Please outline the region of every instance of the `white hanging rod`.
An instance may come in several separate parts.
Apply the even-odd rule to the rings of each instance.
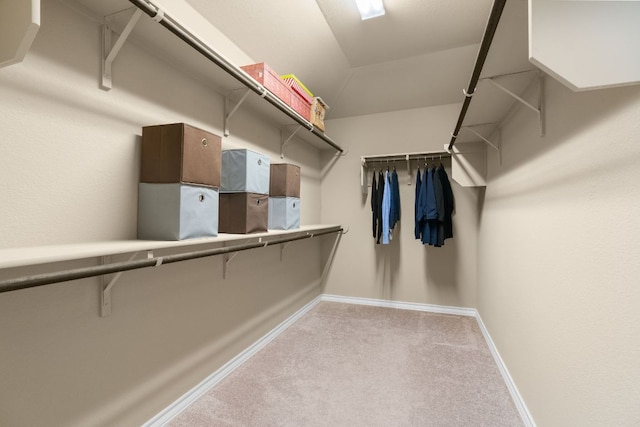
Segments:
[[[242,251],[290,242],[344,231],[342,227],[337,226],[330,229],[314,233],[310,232],[300,235],[225,247],[183,253],[158,257],[149,257],[145,259],[127,261],[49,273],[43,273],[0,281],[0,293],[8,292],[84,278],[93,277],[151,267],[158,267],[162,265]]]

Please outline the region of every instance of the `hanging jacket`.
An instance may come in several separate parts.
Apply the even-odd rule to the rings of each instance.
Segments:
[[[391,196],[392,204],[391,202],[390,223],[390,229],[394,229],[398,221],[400,221],[401,215],[401,207],[398,176],[395,168],[391,174],[391,185],[392,191]]]
[[[440,175],[434,167],[433,174],[433,182],[437,214],[437,219],[432,220],[432,226],[435,230],[435,240],[433,244],[438,247],[442,246],[445,240],[444,233],[445,203],[444,205],[443,187]]]
[[[376,239],[377,233],[377,222],[378,218],[377,215],[378,211],[377,204],[377,191],[376,173],[374,169],[373,174],[371,189],[371,199],[370,201],[372,213],[372,224],[373,238]]]
[[[390,211],[391,205],[391,191],[390,176],[389,171],[385,171],[384,176],[384,189],[382,203],[382,244],[389,244],[390,231],[389,220]]]
[[[414,235],[415,239],[421,239],[421,234],[422,226],[421,221],[422,217],[422,213],[420,205],[420,197],[422,184],[421,175],[420,169],[418,168],[416,176],[415,189],[414,214]]]
[[[433,192],[433,183],[432,174],[430,174],[429,169],[425,168],[423,175],[420,196],[421,222],[421,240],[423,244],[431,244],[430,216],[432,217],[436,215],[435,204],[435,200]]]
[[[378,175],[378,185],[376,211],[377,209],[377,236],[376,243],[379,244],[382,236],[382,203],[385,185],[383,172],[381,170]]]
[[[455,201],[451,185],[445,169],[443,165],[441,165],[437,170],[441,180],[443,189],[443,196],[445,208],[443,224],[444,228],[444,237],[445,239],[453,237],[452,220],[452,215],[455,210]]]

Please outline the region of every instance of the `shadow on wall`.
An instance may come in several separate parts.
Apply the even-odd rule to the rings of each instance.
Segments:
[[[453,304],[460,299],[460,292],[458,280],[458,248],[459,236],[454,236],[454,239],[447,239],[442,247],[435,247],[424,244],[425,281],[424,283],[430,299],[441,301],[453,301],[446,304]],[[432,293],[436,293],[435,298],[431,298]]]
[[[479,187],[475,189],[477,192],[476,207],[477,211],[476,220],[476,225],[479,226],[482,221],[482,215],[484,211],[485,198],[486,194],[486,187]]]
[[[582,134],[588,133],[590,128],[595,128],[637,101],[638,93],[638,88],[629,86],[617,88],[602,89],[583,92],[573,92],[550,77],[545,77],[545,121],[546,127],[545,136],[540,137],[537,120],[533,114],[521,113],[521,106],[511,109],[503,121],[508,128],[527,129],[522,133],[534,143],[518,144],[516,149],[511,149],[508,137],[504,139],[503,146],[503,164],[497,168],[497,174],[506,174],[525,165],[555,149],[564,143]],[[531,99],[531,91],[535,88],[532,88],[522,96],[526,99]],[[580,104],[580,109],[574,106]],[[517,140],[522,140],[522,135]]]
[[[394,289],[396,286],[396,281],[400,272],[401,253],[402,253],[401,225],[399,221],[392,233],[392,239],[389,244],[375,244],[375,263],[377,271],[376,276],[377,293],[383,299],[394,300]]]

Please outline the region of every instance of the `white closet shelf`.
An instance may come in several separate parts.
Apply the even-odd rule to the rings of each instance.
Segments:
[[[238,241],[257,241],[261,239],[268,240],[273,237],[280,237],[320,233],[340,228],[340,225],[307,225],[295,230],[271,230],[267,232],[247,234],[220,234],[216,237],[201,238],[176,241],[160,241],[138,240],[112,241],[72,244],[17,248],[0,249],[0,269],[38,265],[48,263],[68,261],[105,256],[163,249],[187,248],[194,251],[194,247]]]

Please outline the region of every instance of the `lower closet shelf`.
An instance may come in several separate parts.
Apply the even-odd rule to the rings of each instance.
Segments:
[[[341,225],[331,224],[333,225],[306,225],[294,230],[271,230],[267,232],[248,234],[220,234],[216,237],[201,238],[177,241],[159,241],[137,240],[115,241],[60,245],[18,248],[0,249],[0,269],[38,265],[48,263],[68,261],[105,256],[155,250],[207,245],[237,241],[249,241],[272,238],[278,238],[297,235],[314,234],[341,230]]]

